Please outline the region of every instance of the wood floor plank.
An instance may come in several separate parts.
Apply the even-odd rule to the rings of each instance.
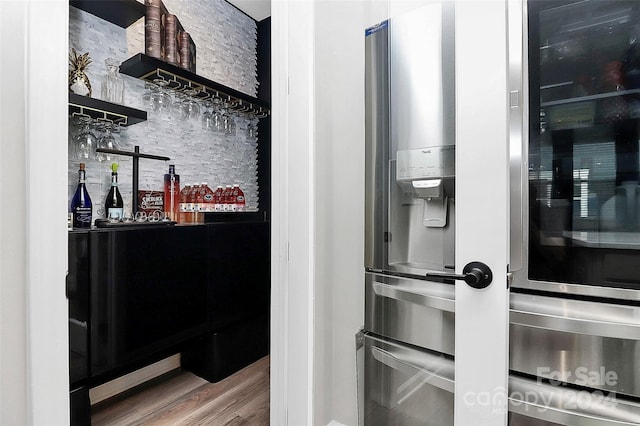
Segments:
[[[224,392],[220,393],[217,398],[201,398],[202,403],[196,409],[192,410],[188,417],[183,420],[185,424],[191,425],[223,423],[235,416],[235,408],[240,405],[246,403],[245,400],[250,397],[268,384],[268,380],[265,380],[264,374],[255,374],[255,373],[232,385],[227,385]]]
[[[228,421],[224,423],[216,423],[222,426],[246,426],[251,424],[247,422],[247,420],[241,417],[236,415],[235,417]]]
[[[179,374],[156,384],[114,404],[107,404],[102,408],[94,409],[92,416],[92,425],[99,426],[126,425],[159,409],[169,404],[174,400],[180,398],[201,386],[209,382],[195,375]]]
[[[231,426],[250,425],[269,425],[269,380],[270,360],[267,356],[218,383],[209,383],[189,372],[181,372],[176,376],[154,385],[136,394],[112,404],[101,404],[92,412],[92,426],[108,425],[113,426],[146,425],[158,426],[191,425],[227,425]]]
[[[147,424],[146,421],[154,421],[154,417],[161,417],[161,423],[152,423],[155,424],[165,424],[169,425],[187,421],[187,424],[194,424],[197,418],[202,417],[195,415],[202,410],[210,413],[212,409],[221,409],[229,398],[229,394],[233,395],[238,389],[249,385],[258,379],[256,372],[250,369],[245,369],[218,383],[206,385],[193,391],[176,401],[146,418],[142,418],[142,424]]]
[[[237,387],[220,398],[204,406],[199,410],[193,413],[187,421],[191,424],[225,424],[238,415],[238,411],[244,407],[251,404],[251,401],[267,389],[269,377],[263,374],[253,376],[251,382],[247,381],[242,387]]]
[[[239,409],[237,412],[241,417],[247,420],[250,424],[258,426],[259,425],[269,425],[270,395],[268,386],[263,391],[251,398],[245,406]]]

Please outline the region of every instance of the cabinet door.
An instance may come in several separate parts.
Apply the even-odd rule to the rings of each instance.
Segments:
[[[69,379],[72,386],[88,377],[89,355],[88,337],[89,311],[89,232],[70,232],[68,236],[68,254],[67,293],[69,308]]]
[[[269,312],[270,290],[269,223],[264,222],[214,223],[208,226],[209,242],[209,252],[207,262],[211,279],[209,299],[212,326],[216,329],[262,314]]]
[[[205,330],[207,326],[207,270],[206,263],[207,237],[204,227],[168,227],[164,228],[125,230],[111,230],[91,233],[91,372],[93,376],[118,368],[123,368],[143,359],[156,355]]]

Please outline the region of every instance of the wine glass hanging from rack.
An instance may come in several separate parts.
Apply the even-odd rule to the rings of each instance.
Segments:
[[[162,81],[162,87],[167,90],[171,90],[177,92],[185,92],[198,101],[203,101],[217,98],[222,100],[226,104],[228,109],[233,111],[252,115],[258,118],[264,118],[270,115],[269,109],[246,100],[240,99],[234,96],[228,94],[218,89],[211,88],[165,70],[157,69],[139,78],[157,84]]]
[[[71,151],[75,159],[81,161],[87,161],[95,157],[99,161],[111,161],[111,157],[104,152],[116,152],[120,147],[118,142],[113,133],[119,133],[120,129],[119,122],[123,121],[122,117],[116,120],[110,118],[106,118],[106,112],[103,117],[98,114],[88,115],[85,111],[71,113],[71,124],[75,129],[72,130],[75,134],[72,139]]]

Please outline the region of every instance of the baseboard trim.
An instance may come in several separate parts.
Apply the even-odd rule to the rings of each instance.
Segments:
[[[176,354],[150,365],[93,388],[89,390],[89,395],[92,406],[93,405],[126,391],[143,383],[181,367],[180,366],[180,354]]]

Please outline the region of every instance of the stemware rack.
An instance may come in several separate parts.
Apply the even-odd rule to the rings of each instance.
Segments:
[[[89,116],[94,119],[110,121],[121,126],[127,126],[139,123],[147,120],[147,111],[140,110],[116,104],[98,99],[80,95],[70,92],[68,104],[69,106],[69,115],[78,114]]]
[[[136,145],[133,152],[111,149],[97,148],[95,152],[126,156],[132,157],[133,162],[132,171],[132,211],[134,215],[138,210],[137,200],[139,185],[139,158],[162,161],[170,161],[169,157],[150,154],[140,153],[140,148]]]
[[[232,110],[253,115],[258,118],[267,117],[270,113],[269,104],[263,101],[183,69],[147,55],[140,53],[124,61],[120,66],[120,72],[124,74],[150,82],[162,85],[166,88],[177,91],[190,91],[196,99],[218,98],[227,103],[228,107]]]

